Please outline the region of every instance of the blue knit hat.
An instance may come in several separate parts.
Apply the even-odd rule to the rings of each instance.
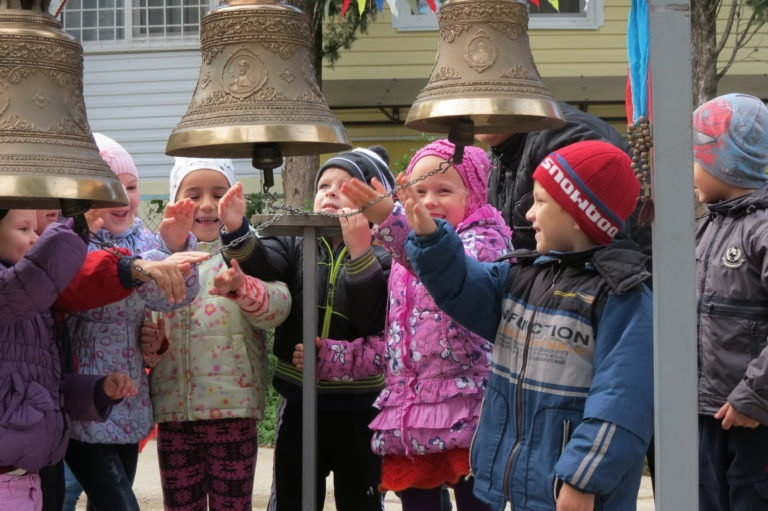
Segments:
[[[768,164],[768,107],[758,98],[749,95],[733,93],[721,96],[706,102],[694,111],[693,118],[694,159],[705,170],[718,179],[733,186],[749,189],[758,189],[768,182],[766,171]]]

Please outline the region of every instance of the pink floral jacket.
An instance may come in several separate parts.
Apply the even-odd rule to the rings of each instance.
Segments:
[[[379,372],[385,372],[386,385],[374,404],[381,411],[369,426],[373,429],[372,450],[379,455],[404,454],[410,456],[441,452],[452,448],[468,448],[477,425],[484,391],[490,370],[491,343],[462,327],[438,308],[424,287],[411,271],[405,252],[405,241],[411,230],[400,205],[396,205],[394,211],[375,233],[376,239],[392,253],[393,263],[388,285],[388,308],[385,338],[375,337],[362,338],[352,342],[327,341],[318,351],[318,377],[333,380],[351,380]],[[481,261],[492,261],[510,250],[511,233],[498,210],[488,204],[478,209],[456,227],[463,241],[466,252]]]

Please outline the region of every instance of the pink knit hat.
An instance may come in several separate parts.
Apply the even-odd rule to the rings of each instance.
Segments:
[[[118,176],[125,174],[138,178],[138,171],[131,155],[118,143],[114,140],[100,133],[93,133],[94,138],[98,147],[100,155],[114,173]]]
[[[467,191],[467,204],[465,218],[487,203],[487,182],[490,170],[490,161],[485,151],[479,147],[467,146],[464,150],[462,163],[454,166],[458,172]],[[435,156],[448,161],[454,154],[454,144],[445,139],[438,139],[418,150],[411,159],[406,171],[406,175],[410,176],[414,167],[419,160],[426,156]]]

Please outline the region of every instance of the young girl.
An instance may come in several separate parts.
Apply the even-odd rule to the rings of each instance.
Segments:
[[[118,369],[127,373],[138,383],[139,394],[116,405],[105,423],[74,421],[72,438],[66,455],[66,461],[88,497],[89,507],[97,509],[138,510],[138,503],[132,489],[138,455],[139,441],[149,433],[154,424],[139,335],[146,308],[167,311],[188,304],[198,292],[197,269],[193,270],[168,300],[156,281],[142,283],[130,296],[109,305],[70,315],[66,323],[74,354],[75,371],[80,374],[105,374]],[[138,173],[132,158],[125,149],[112,139],[98,133],[94,135],[102,157],[125,186],[129,200],[129,206],[96,210],[90,212],[103,220],[103,228],[94,233],[95,242],[90,243],[89,250],[99,250],[101,242],[128,249],[133,256],[148,259],[164,259],[168,254],[160,249],[176,251],[184,248],[188,241],[193,205],[189,203],[167,207],[160,229],[162,237],[150,232],[135,215],[139,204]]]
[[[274,349],[277,361],[273,384],[283,398],[278,413],[278,424],[274,458],[274,482],[268,510],[273,511],[300,511],[302,507],[301,481],[302,475],[302,374],[291,363],[295,343],[302,339],[303,319],[303,238],[287,236],[258,238],[249,234],[247,222],[238,218],[223,219],[226,231],[221,237],[225,244],[241,239],[224,253],[247,274],[266,280],[279,280],[288,283],[294,301],[289,318],[276,330]],[[333,472],[336,509],[340,511],[381,511],[382,499],[377,487],[380,477],[380,459],[369,450],[370,432],[367,426],[376,411],[371,406],[384,382],[379,374],[354,382],[337,382],[319,381],[317,385],[317,485],[316,508],[321,511],[325,498],[325,478]],[[391,259],[381,247],[371,245],[371,234],[367,219],[359,215],[341,219],[343,236],[317,239],[317,274],[318,334],[351,340],[363,335],[379,334],[383,328],[386,302],[386,282]],[[341,185],[355,177],[368,182],[373,178],[391,187],[395,180],[381,156],[369,149],[360,148],[332,156],[323,164],[316,174],[314,211],[332,214],[346,211],[350,204],[340,193]],[[222,204],[239,199],[242,191],[238,183],[222,200]]]
[[[438,308],[419,280],[413,275],[404,251],[405,239],[411,231],[401,205],[388,198],[364,210],[363,214],[378,227],[374,231],[376,240],[392,253],[393,263],[388,285],[389,303],[385,337],[362,338],[352,342],[340,342],[328,339],[318,340],[318,377],[343,381],[378,372],[385,372],[386,386],[374,405],[381,410],[369,426],[374,432],[371,443],[373,452],[383,456],[381,489],[398,492],[404,511],[440,511],[442,484],[453,486],[458,511],[475,511],[490,509],[473,496],[468,451],[480,412],[480,407],[490,370],[491,343],[460,326]],[[483,150],[473,147],[466,147],[462,163],[419,181],[453,155],[454,145],[445,140],[436,140],[414,154],[405,174],[398,177],[399,185],[413,180],[413,191],[434,218],[442,218],[453,226],[462,238],[466,252],[479,260],[490,261],[509,251],[510,232],[499,211],[486,203],[486,183],[490,163]],[[372,188],[355,179],[341,189],[358,208],[385,192],[383,187]],[[303,365],[303,345],[296,345],[296,364]]]
[[[235,262],[228,269],[220,251],[219,234],[223,219],[234,217],[238,223],[245,214],[245,201],[235,201],[227,208],[220,206],[220,199],[236,181],[232,162],[227,159],[176,158],[170,177],[170,201],[189,199],[195,204],[192,229],[201,250],[216,254],[199,266],[200,292],[190,304],[159,317],[158,323],[145,321],[142,345],[149,359],[158,358],[150,374],[150,388],[155,420],[158,424],[157,447],[165,509],[178,510],[206,509],[224,511],[251,510],[258,440],[257,423],[264,418],[265,395],[268,384],[266,336],[263,329],[277,327],[289,314],[291,303],[288,287],[281,282],[267,283],[243,274]]]
[[[36,214],[34,210],[0,210],[0,339],[0,471],[0,511],[36,511],[42,508],[42,496],[38,471],[44,467],[54,465],[63,457],[69,436],[66,413],[84,420],[104,420],[115,401],[136,394],[136,386],[127,375],[118,373],[65,378],[62,369],[62,354],[55,337],[51,308],[60,291],[69,285],[85,259],[86,247],[81,238],[69,228],[61,224],[52,225],[39,239],[36,233]]]

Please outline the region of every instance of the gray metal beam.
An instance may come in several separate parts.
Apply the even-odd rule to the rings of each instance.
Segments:
[[[653,130],[653,193],[655,204],[655,221],[653,226],[654,292],[655,442],[656,457],[655,496],[657,511],[698,511],[698,474],[696,318],[694,237],[693,232],[694,220],[692,140],[691,115],[692,111],[690,14],[689,3],[676,3],[663,0],[650,0],[650,24],[651,114]]]

